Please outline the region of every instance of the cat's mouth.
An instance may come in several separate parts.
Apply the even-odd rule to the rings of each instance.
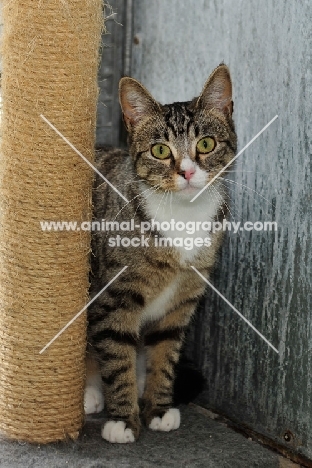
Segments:
[[[204,179],[202,178],[199,180],[192,178],[188,180],[180,178],[183,180],[179,180],[178,185],[178,190],[187,193],[192,193],[203,188],[205,186],[206,182],[206,178]]]
[[[180,189],[180,191],[184,192],[191,193],[197,190],[202,188],[202,186],[194,185],[193,185],[189,183],[185,188]]]
[[[189,183],[184,187],[179,189],[177,192],[178,193],[180,198],[189,201],[203,188],[205,184],[201,184],[200,187],[198,183],[196,185],[194,184]]]

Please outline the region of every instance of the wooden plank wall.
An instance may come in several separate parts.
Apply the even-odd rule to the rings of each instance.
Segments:
[[[282,444],[312,458],[312,316],[311,312],[312,266],[311,230],[312,210],[311,156],[312,150],[312,50],[311,27],[312,5],[309,0],[298,2],[243,0],[236,2],[229,0],[156,0],[152,2],[134,0],[134,18],[131,75],[142,81],[161,103],[190,99],[199,93],[205,80],[214,67],[223,61],[230,66],[234,85],[235,118],[240,149],[278,113],[279,118],[239,159],[231,175],[229,184],[232,200],[230,221],[277,221],[278,232],[249,231],[228,232],[212,280],[216,288],[280,351],[278,355],[212,291],[208,289],[205,304],[201,309],[189,339],[188,353],[195,357],[208,382],[202,403],[215,409]]]

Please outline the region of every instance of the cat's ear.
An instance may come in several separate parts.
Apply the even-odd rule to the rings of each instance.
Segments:
[[[139,122],[146,117],[147,117],[160,111],[159,105],[145,88],[135,79],[128,77],[123,77],[119,83],[119,98],[125,123],[128,130],[131,130]]]
[[[233,110],[232,91],[232,86],[230,74],[228,67],[222,63],[214,70],[206,82],[201,94],[196,103],[196,107],[199,108],[216,109],[227,115],[232,115]]]

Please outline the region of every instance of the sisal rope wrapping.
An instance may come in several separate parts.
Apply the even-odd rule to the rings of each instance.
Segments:
[[[85,156],[92,160],[95,140],[98,52],[103,21],[101,0],[3,0],[4,30],[2,48],[3,67],[2,82],[3,111],[0,164],[0,430],[6,437],[38,443],[43,443],[77,437],[83,421],[83,390],[85,374],[84,361],[86,337],[86,317],[84,312],[41,356],[38,351],[87,303],[90,242],[90,233],[82,231],[42,232],[39,221],[48,220],[86,221],[91,218],[91,188],[93,172],[83,160],[39,117],[42,113]]]

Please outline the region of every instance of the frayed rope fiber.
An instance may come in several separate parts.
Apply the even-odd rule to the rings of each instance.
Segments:
[[[83,390],[85,375],[86,315],[81,316],[40,356],[39,351],[87,303],[90,242],[89,232],[43,232],[39,223],[44,220],[91,220],[91,189],[93,173],[86,163],[39,117],[42,113],[83,154],[92,162],[95,139],[95,120],[96,116],[98,53],[103,22],[101,0],[2,0],[4,28],[2,47],[2,93],[3,105],[0,160],[0,433],[6,437],[30,442],[43,443],[77,437],[83,421]]]

